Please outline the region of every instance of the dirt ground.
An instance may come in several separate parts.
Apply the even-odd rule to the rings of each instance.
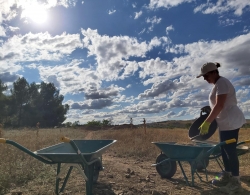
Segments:
[[[217,194],[224,194],[219,192],[217,188],[211,185],[211,181],[218,172],[220,172],[220,168],[215,160],[211,160],[208,169],[208,181],[206,181],[205,172],[199,172],[199,174],[202,178],[202,182],[196,175],[195,180],[195,187],[189,187],[184,180],[183,175],[179,166],[177,167],[177,171],[171,180],[167,179],[162,179],[154,167],[150,167],[153,162],[145,161],[142,159],[123,159],[115,157],[111,155],[105,155],[103,158],[103,162],[106,169],[102,172],[100,172],[99,180],[98,184],[94,188],[94,194],[117,195],[135,195],[139,194],[143,195],[150,194],[156,195],[167,194],[174,194],[178,195],[189,194],[200,194],[204,195]],[[250,175],[243,174],[245,170],[241,169],[241,177],[243,190],[242,195],[250,195]],[[190,170],[190,165],[186,163],[183,163],[185,172],[190,180],[191,179]]]
[[[165,179],[160,177],[155,168],[151,166],[155,161],[158,155],[158,154],[155,155],[155,159],[149,160],[138,158],[121,158],[111,151],[108,151],[102,155],[102,159],[104,170],[100,171],[98,181],[93,188],[93,195],[169,195],[215,195],[226,194],[219,191],[217,187],[211,185],[211,181],[221,170],[218,164],[215,160],[210,160],[207,168],[208,174],[208,182],[204,171],[200,171],[199,174],[202,178],[202,181],[195,175],[195,186],[193,187],[188,186],[185,181],[180,167],[177,164],[177,170],[174,176],[170,179]],[[18,189],[15,189],[7,195],[55,195],[55,188],[56,166],[52,165],[51,168],[51,175],[53,172],[53,177],[51,180],[43,181],[35,181],[30,182]],[[69,179],[64,191],[61,195],[85,195],[85,182],[83,178],[79,173],[77,169],[73,169],[72,173]],[[248,165],[240,168],[241,181],[243,189],[242,195],[250,195],[250,165]],[[191,180],[190,167],[188,163],[182,162],[183,166],[189,180]],[[86,138],[92,137],[89,134]]]
[[[103,156],[103,162],[104,170],[100,171],[98,181],[93,188],[93,195],[145,195],[149,194],[154,195],[189,195],[199,195],[225,194],[218,191],[218,188],[211,185],[210,182],[219,171],[220,173],[220,168],[215,160],[210,160],[208,167],[208,181],[206,181],[205,172],[199,172],[199,174],[202,178],[202,182],[196,175],[195,180],[195,186],[191,187],[186,184],[179,166],[177,166],[177,170],[174,176],[170,180],[161,178],[154,167],[151,166],[152,163],[155,163],[154,160],[150,161],[146,161],[142,159],[132,159],[118,158],[114,154],[106,153]],[[17,195],[18,193],[24,195],[28,194],[39,195],[47,194],[48,195],[53,195],[55,185],[52,181],[50,184],[40,183],[40,188],[37,183],[30,183],[17,191],[15,190],[7,195]],[[75,168],[73,171],[65,189],[62,195],[85,195],[85,181]],[[250,178],[249,171],[250,169],[245,167],[240,169],[243,190],[242,195],[250,195]],[[183,162],[185,172],[189,180],[191,179],[190,170],[190,164]]]

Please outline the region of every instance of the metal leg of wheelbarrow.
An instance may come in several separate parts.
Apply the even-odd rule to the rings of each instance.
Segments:
[[[93,183],[93,179],[94,167],[94,163],[93,163],[89,165],[85,165],[84,168],[84,172],[88,179],[86,182],[86,195],[92,195]]]
[[[182,165],[180,161],[177,161],[180,167],[183,174],[185,180],[187,184],[187,185],[192,186],[194,186],[194,173],[197,175],[201,182],[202,180],[202,178],[201,177],[196,170],[196,166],[191,162],[190,164],[191,168],[191,180],[192,180],[190,185],[190,182],[189,182],[184,170]],[[206,174],[206,178],[208,181],[207,175],[207,171]]]
[[[216,160],[218,164],[222,171],[224,170],[222,166],[223,164],[222,160],[220,158],[216,158]]]
[[[187,184],[187,185],[192,186],[194,185],[193,176],[192,174],[192,185],[190,185],[190,182],[189,182],[184,170],[180,161],[177,161],[180,167],[183,174],[185,180]]]
[[[211,159],[215,159],[221,170],[223,171],[224,169],[223,170],[224,164],[220,157],[221,155],[222,154],[218,154],[216,155],[212,155],[208,158],[211,160]]]
[[[70,175],[73,168],[73,166],[70,166],[69,170],[66,176],[62,185],[61,189],[59,191],[59,185],[60,179],[58,176],[56,179],[56,194],[59,195],[59,193],[63,192],[64,189],[68,180]],[[58,175],[60,174],[61,164],[62,163],[58,163],[57,170],[57,175]]]

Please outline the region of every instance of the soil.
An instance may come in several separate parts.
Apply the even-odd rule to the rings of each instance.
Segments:
[[[165,195],[174,194],[178,195],[197,194],[207,195],[216,194],[228,194],[220,192],[218,188],[211,185],[211,180],[221,171],[219,166],[215,160],[211,160],[207,168],[208,174],[208,181],[206,181],[206,177],[205,170],[197,173],[202,177],[202,181],[196,176],[194,181],[195,186],[193,187],[188,186],[186,183],[180,168],[178,165],[175,175],[170,179],[161,178],[154,167],[151,166],[151,164],[156,162],[146,161],[142,159],[123,159],[110,155],[103,155],[103,162],[106,169],[100,173],[98,183],[94,187],[94,193],[99,195],[103,194],[108,195],[137,195],[139,194],[144,195],[148,194],[159,195]],[[245,195],[250,195],[250,175],[244,174],[244,170],[241,168],[241,178],[243,190],[240,194]],[[189,164],[184,162],[184,169],[190,182],[191,181],[190,166]]]
[[[170,179],[161,178],[155,168],[150,165],[156,160],[150,161],[139,159],[130,158],[128,159],[115,157],[115,154],[105,153],[102,158],[104,170],[100,171],[98,181],[93,188],[93,195],[145,195],[149,194],[154,195],[194,195],[199,194],[203,195],[226,194],[219,191],[218,187],[212,186],[210,181],[220,172],[220,168],[215,160],[210,160],[207,168],[208,174],[208,181],[206,181],[205,171],[198,172],[202,179],[202,181],[196,176],[194,180],[195,187],[188,186],[185,181],[183,175],[179,166],[177,166],[177,170],[173,177]],[[85,182],[82,176],[77,172],[79,171],[72,169],[74,170],[68,182],[64,192],[60,195],[85,195]],[[42,194],[54,195],[54,183],[51,184],[46,188],[35,191],[40,187],[33,183],[28,185],[24,188],[17,191],[15,190],[8,194],[9,195]],[[246,168],[240,168],[243,191],[244,192],[236,194],[250,195],[250,175],[244,173]],[[189,180],[191,179],[190,170],[190,165],[184,161],[183,166]],[[49,185],[48,183],[43,185]]]
[[[207,181],[205,171],[199,171],[198,173],[201,177],[201,181],[195,174],[194,184],[193,188],[186,183],[179,165],[177,163],[177,170],[171,179],[161,178],[155,167],[151,166],[155,162],[158,155],[157,153],[155,159],[150,160],[139,158],[121,158],[109,151],[103,154],[102,159],[104,170],[100,171],[98,181],[93,187],[93,195],[169,195],[213,195],[228,194],[219,191],[219,188],[211,185],[211,181],[221,170],[219,164],[214,160],[210,160],[207,169],[208,180]],[[54,195],[55,182],[49,182],[44,181],[44,183],[38,183],[34,182],[29,183],[18,190],[14,190],[7,195],[13,195],[17,194],[22,195]],[[85,182],[83,178],[79,173],[77,169],[73,169],[72,173],[69,179],[64,191],[61,195],[85,195]],[[250,195],[250,165],[246,166],[240,167],[241,181],[243,191],[236,194]],[[190,164],[186,162],[182,162],[183,167],[189,181],[191,180],[190,168]],[[55,166],[53,168],[56,174]],[[89,134],[86,138],[91,137]]]

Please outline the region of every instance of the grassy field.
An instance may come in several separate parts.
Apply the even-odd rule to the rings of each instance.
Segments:
[[[74,139],[112,139],[119,140],[107,151],[121,158],[128,157],[141,158],[154,161],[155,158],[159,151],[151,142],[156,141],[172,141],[185,144],[191,142],[188,137],[188,129],[147,129],[146,134],[143,129],[104,130],[94,131],[88,131],[79,129],[67,128],[56,129],[43,129],[35,130],[37,129],[7,130],[1,130],[1,137],[7,139],[12,140],[32,151],[34,151],[59,143],[59,137],[64,136]],[[12,189],[14,189],[20,186],[24,186],[28,182],[33,181],[37,184],[42,183],[44,186],[44,182],[50,183],[54,183],[56,168],[54,165],[49,166],[30,156],[13,146],[6,144],[0,144],[0,193],[1,195],[7,193]],[[250,129],[241,129],[240,132],[239,141],[250,139]],[[240,166],[249,165],[250,159],[250,154],[245,154],[244,158],[240,157]],[[210,140],[218,141],[218,133],[216,132]]]

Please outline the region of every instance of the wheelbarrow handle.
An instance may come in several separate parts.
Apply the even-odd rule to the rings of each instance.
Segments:
[[[0,143],[6,143],[6,139],[2,138],[0,138]]]
[[[244,143],[250,143],[250,140],[246,140],[244,141],[242,142]]]
[[[34,152],[33,152],[19,144],[11,140],[6,139],[4,138],[0,138],[0,143],[8,144],[12,145],[17,148],[33,157],[43,162],[43,163],[50,164],[56,164],[55,162],[47,160],[36,154],[38,153]]]
[[[87,162],[87,161],[81,153],[81,152],[78,147],[72,139],[71,141],[71,139],[64,136],[63,135],[60,139],[62,142],[69,143],[73,148],[77,154],[81,159],[85,165],[89,165],[91,163]]]
[[[244,141],[239,142],[238,141],[237,146],[247,143],[250,143],[250,140],[246,140]]]
[[[62,136],[61,138],[60,136],[60,141],[68,143],[70,143],[71,140],[68,138],[64,136]]]
[[[236,142],[236,139],[234,138],[232,139],[227,140],[226,139],[225,144],[228,144]]]
[[[212,154],[215,150],[221,146],[226,144],[230,144],[236,142],[236,139],[234,138],[232,139],[230,139],[219,143],[207,151],[207,154],[208,156]]]

